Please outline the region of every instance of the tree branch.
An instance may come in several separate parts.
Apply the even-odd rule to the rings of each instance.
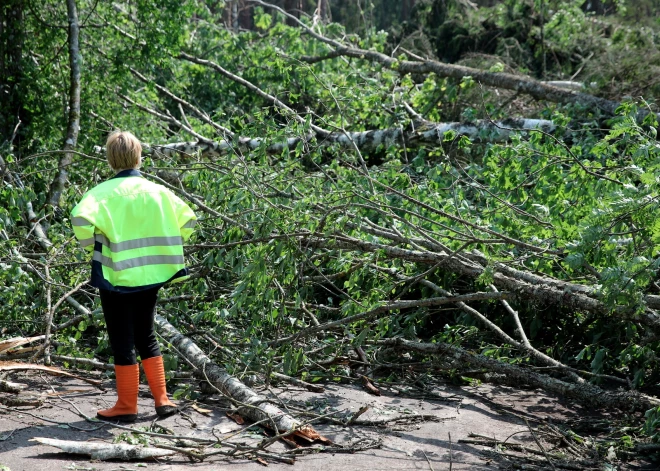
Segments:
[[[651,396],[643,395],[633,391],[606,391],[597,386],[587,383],[569,383],[510,364],[466,351],[462,348],[444,343],[424,343],[406,340],[402,338],[395,338],[375,341],[376,345],[381,345],[433,355],[441,355],[448,360],[453,359],[457,364],[486,369],[490,372],[504,374],[509,381],[518,385],[526,384],[543,389],[554,394],[562,395],[596,407],[610,408],[614,407],[619,409],[643,411],[660,406],[660,399]]]

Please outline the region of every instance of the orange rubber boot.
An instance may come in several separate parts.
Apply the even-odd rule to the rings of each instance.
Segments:
[[[109,409],[103,410],[97,412],[97,418],[108,421],[133,422],[137,419],[137,405],[139,382],[139,367],[136,363],[135,365],[115,365],[116,383],[117,394],[118,398],[115,406]]]
[[[167,397],[165,373],[162,356],[152,357],[142,361],[142,363],[148,383],[155,401],[155,407],[157,415],[161,417],[165,417],[178,412],[178,408]]]

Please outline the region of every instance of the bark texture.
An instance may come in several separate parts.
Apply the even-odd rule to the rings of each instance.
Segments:
[[[148,448],[125,444],[113,444],[98,442],[70,441],[39,437],[36,437],[30,440],[41,444],[58,448],[67,453],[89,455],[91,459],[104,461],[113,459],[126,460],[141,460],[169,456],[175,454],[174,451],[156,448]]]
[[[336,145],[346,149],[353,149],[353,142],[362,153],[377,150],[381,146],[400,145],[404,142],[406,147],[415,148],[424,145],[438,146],[446,139],[464,136],[479,142],[499,142],[507,140],[516,133],[528,133],[536,130],[548,133],[555,132],[556,126],[552,121],[537,119],[508,119],[500,121],[479,120],[469,123],[454,122],[450,123],[419,123],[407,129],[396,128],[358,132],[336,132],[323,135],[316,133],[303,137],[293,137],[280,142],[271,143],[268,139],[243,137],[232,140],[221,139],[217,141],[201,140],[158,145],[142,144],[144,153],[169,157],[200,154],[205,157],[215,157],[236,149],[245,150],[256,150],[264,145],[269,153],[278,154],[287,149],[295,149],[299,143],[323,147]],[[104,152],[104,148],[98,146],[94,149],[98,153]]]
[[[161,335],[174,345],[178,351],[200,371],[202,377],[230,398],[240,403],[239,413],[255,422],[259,422],[280,432],[298,431],[309,438],[314,439],[320,437],[311,426],[304,426],[298,421],[278,408],[270,404],[268,400],[252,390],[211,361],[209,357],[193,342],[183,335],[162,316],[157,315],[155,321]]]
[[[81,81],[81,56],[79,46],[79,30],[78,15],[75,0],[67,0],[68,20],[69,25],[68,32],[69,63],[70,69],[69,107],[68,114],[68,124],[63,149],[66,151],[75,149],[80,127],[80,103]],[[54,206],[58,205],[68,177],[67,167],[72,164],[74,153],[65,153],[59,162],[57,174],[50,187],[49,203]]]

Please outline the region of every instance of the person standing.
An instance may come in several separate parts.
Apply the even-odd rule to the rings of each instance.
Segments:
[[[164,367],[154,328],[154,320],[158,291],[166,283],[180,281],[188,277],[184,262],[183,244],[191,235],[197,219],[190,207],[165,187],[146,180],[140,173],[142,147],[138,139],[129,132],[116,131],[109,136],[106,143],[107,161],[116,175],[87,192],[71,212],[71,221],[75,235],[83,248],[92,253],[91,285],[99,289],[100,299],[115,363],[117,402],[113,408],[98,411],[97,417],[102,420],[132,422],[136,420],[139,382],[139,369],[135,349],[139,354],[154,400],[157,415],[163,417],[176,413],[178,409],[167,397]]]

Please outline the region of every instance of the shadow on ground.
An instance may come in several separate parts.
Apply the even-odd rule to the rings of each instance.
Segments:
[[[460,388],[446,383],[435,388],[433,397],[412,398],[389,392],[375,397],[358,386],[328,385],[325,392],[320,394],[294,388],[275,388],[260,392],[293,415],[302,409],[322,414],[350,415],[367,404],[369,410],[358,418],[373,425],[344,426],[329,424],[314,424],[316,430],[337,444],[348,446],[380,440],[380,447],[356,453],[318,453],[300,457],[294,466],[304,470],[342,471],[413,470],[446,470],[450,468],[455,471],[505,469],[508,465],[494,454],[492,448],[459,442],[472,433],[533,447],[537,446],[525,421],[533,425],[539,421],[560,422],[588,417],[602,418],[606,416],[547,395],[542,392],[487,385]],[[54,470],[96,470],[100,471],[141,469],[169,471],[226,469],[261,470],[264,466],[254,461],[213,457],[203,462],[194,462],[182,455],[141,463],[91,461],[88,457],[63,453],[54,448],[29,441],[35,437],[47,437],[61,440],[146,443],[145,438],[110,424],[90,423],[81,418],[81,414],[94,417],[96,410],[114,405],[113,381],[106,380],[107,391],[102,392],[76,379],[30,375],[13,376],[13,380],[29,384],[31,391],[49,395],[41,407],[0,408],[0,464],[9,467],[11,471]],[[226,416],[227,405],[216,396],[201,397],[197,408],[188,405],[182,414],[158,420],[148,388],[143,383],[139,400],[139,419],[130,426],[140,431],[155,430],[181,436],[213,439],[234,434],[233,442],[255,443],[265,437],[263,430],[238,423]],[[293,469],[290,465],[270,461],[270,470]],[[274,451],[287,450],[284,443],[276,443],[270,449]],[[433,416],[435,420],[417,421],[415,415]],[[658,469],[654,467],[626,468],[621,465],[613,469]],[[381,426],[372,424],[389,421]]]

